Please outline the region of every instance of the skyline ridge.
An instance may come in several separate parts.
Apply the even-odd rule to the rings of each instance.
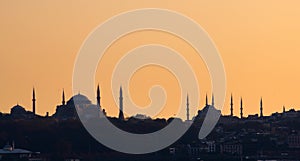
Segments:
[[[244,98],[240,97],[240,105],[239,109],[240,115],[238,118],[244,118],[250,117],[248,116],[258,115],[259,117],[270,116],[275,113],[280,113],[280,110],[277,110],[277,111],[267,115],[263,114],[263,98],[261,95],[260,99],[258,112],[256,113],[247,114],[247,117],[245,117],[244,112],[243,113],[244,109],[243,99]],[[119,114],[118,118],[124,120],[125,118],[123,112],[123,90],[121,85],[119,89],[120,94],[119,101]],[[236,117],[239,115],[233,115],[235,114],[231,112],[235,110],[234,109],[233,103],[234,105],[233,96],[231,92],[230,99],[231,101],[228,107],[229,107],[230,113],[228,114],[222,112],[225,107],[227,107],[228,106],[224,106],[222,110],[220,110],[222,116],[229,116]],[[35,87],[33,87],[32,92],[32,112],[35,116],[36,114],[36,103],[37,99],[36,98]],[[106,109],[102,109],[100,99],[101,99],[100,95],[100,87],[98,83],[96,91],[96,104],[97,106],[98,104],[100,110],[107,110],[107,107]],[[189,94],[187,94],[186,101],[186,119],[184,120],[190,120],[189,105]],[[205,98],[206,102],[204,107],[207,106],[213,106],[214,108],[214,96],[212,93],[211,100],[211,104],[208,103],[208,97],[206,92]],[[65,105],[65,91],[63,87],[62,94],[62,100],[61,105]],[[78,95],[82,95],[86,97],[85,95],[79,92],[76,94],[72,95],[69,100],[75,96]],[[283,104],[282,109],[282,113],[286,112],[286,108]],[[292,107],[287,110],[288,111],[293,110],[297,111],[299,110],[293,107]],[[16,102],[18,103],[12,107],[19,106],[24,107],[18,102]],[[198,108],[197,106],[197,111],[202,110],[201,104]],[[197,115],[195,114],[191,116],[195,117]],[[170,116],[165,118],[169,118],[172,117],[171,114]],[[50,114],[46,111],[46,115]],[[160,117],[153,117],[156,118],[162,118]],[[41,113],[40,116],[44,116]],[[1,114],[3,112],[1,111],[0,111]],[[27,108],[23,107],[26,109],[29,109]],[[184,118],[178,117],[182,119]],[[146,116],[148,116],[147,113]],[[95,104],[95,103],[91,103],[94,104]]]

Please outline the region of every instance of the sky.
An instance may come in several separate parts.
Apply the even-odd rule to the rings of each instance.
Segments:
[[[261,97],[263,98],[265,115],[282,110],[283,104],[288,109],[294,108],[299,110],[300,104],[299,99],[300,83],[300,30],[300,12],[299,8],[300,2],[296,0],[285,1],[277,0],[267,0],[263,1],[257,0],[246,1],[234,0],[223,1],[219,0],[204,1],[198,0],[185,1],[175,0],[154,0],[150,1],[142,0],[135,1],[123,0],[110,1],[56,0],[29,0],[25,1],[17,0],[0,0],[0,52],[1,56],[0,63],[0,111],[7,114],[12,107],[18,103],[31,111],[31,102],[32,88],[35,87],[37,100],[37,114],[44,115],[48,112],[53,115],[57,105],[61,104],[61,93],[64,88],[68,100],[72,95],[72,78],[74,63],[79,50],[87,36],[101,23],[118,14],[135,9],[148,8],[159,8],[172,10],[181,13],[194,20],[206,30],[216,45],[223,60],[226,73],[227,83],[226,100],[221,113],[229,114],[229,102],[231,92],[234,97],[234,114],[239,116],[239,99],[243,96],[244,110],[245,115],[259,113],[259,102]],[[121,38],[108,48],[106,52],[107,60],[99,64],[95,79],[101,86],[102,105],[110,116],[117,116],[118,111],[117,105],[113,100],[109,85],[111,72],[117,59],[128,51],[140,45],[155,43],[166,45],[180,52],[191,64],[198,73],[197,77],[201,92],[200,101],[200,107],[195,107],[201,109],[205,102],[205,94],[211,95],[209,74],[202,59],[194,59],[195,51],[185,42],[173,35],[157,31],[142,31],[129,34]],[[169,72],[158,67],[144,67],[137,72],[131,80],[129,89],[136,104],[146,106],[150,101],[147,93],[152,84],[158,83],[165,87],[168,97],[165,108],[157,117],[171,117],[174,112],[174,108],[178,103],[178,83]]]

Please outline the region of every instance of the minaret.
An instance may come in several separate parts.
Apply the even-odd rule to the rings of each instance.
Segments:
[[[36,100],[35,95],[35,90],[33,87],[32,100],[32,111],[34,116],[36,114],[36,110],[35,107],[36,109],[35,104]]]
[[[240,116],[242,120],[243,117],[243,102],[241,97],[240,108]]]
[[[206,106],[208,106],[208,101],[207,92],[206,95]]]
[[[263,101],[261,97],[260,104],[260,117],[263,117]]]
[[[233,116],[233,97],[231,93],[231,97],[230,108],[230,116],[234,117]]]
[[[214,94],[212,94],[212,105],[214,108]]]
[[[283,113],[285,113],[286,112],[285,107],[284,105],[283,107]]]
[[[99,107],[101,111],[101,107],[100,98],[101,100],[100,93],[100,88],[98,83],[97,90],[97,104]]]
[[[120,90],[119,93],[120,91],[119,104],[119,120],[124,120],[123,107],[123,99],[122,86],[120,86]]]
[[[187,114],[186,112],[187,116],[187,121],[191,120],[189,118],[189,97],[187,93],[187,99],[186,106],[186,110]]]
[[[65,95],[64,90],[63,88],[62,97],[62,105],[65,105]]]

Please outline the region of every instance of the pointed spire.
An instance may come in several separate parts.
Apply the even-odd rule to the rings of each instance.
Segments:
[[[260,117],[263,117],[263,101],[261,96],[260,105]]]
[[[189,97],[187,93],[187,100],[186,105],[187,117],[187,121],[191,120],[189,118]]]
[[[62,105],[65,105],[65,95],[64,90],[63,88],[62,97]]]
[[[36,114],[36,110],[35,107],[36,109],[35,104],[36,100],[35,95],[35,89],[33,86],[32,100],[32,112],[34,116]]]
[[[119,102],[119,118],[120,120],[124,120],[123,107],[123,97],[122,86],[120,86],[120,88],[119,95],[120,93]]]
[[[101,111],[101,105],[100,98],[101,100],[100,92],[100,88],[98,83],[97,90],[97,104],[99,107]]]
[[[214,108],[214,94],[212,94],[212,105]]]
[[[206,104],[204,105],[208,106],[208,97],[206,92]]]
[[[287,112],[286,111],[285,106],[283,106],[283,113]]]
[[[240,117],[243,118],[243,103],[242,98],[241,96],[240,109]]]
[[[231,93],[230,107],[230,116],[233,116],[233,97]]]

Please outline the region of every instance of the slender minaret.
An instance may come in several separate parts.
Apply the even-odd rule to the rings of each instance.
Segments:
[[[123,107],[123,99],[122,86],[120,86],[120,90],[119,93],[120,91],[119,104],[119,120],[124,120]]]
[[[36,114],[36,110],[35,107],[36,109],[35,104],[36,100],[35,95],[35,90],[33,87],[32,100],[32,111],[34,116]]]
[[[283,107],[283,113],[285,113],[286,112],[285,107],[284,105]]]
[[[64,90],[63,88],[62,97],[62,105],[65,105],[65,95]]]
[[[100,99],[101,99],[100,92],[100,88],[98,83],[97,90],[97,104],[99,107],[101,111],[101,106]]]
[[[208,101],[207,92],[206,95],[206,106],[208,106]]]
[[[243,118],[243,102],[241,97],[240,108],[240,117]]]
[[[260,104],[260,117],[263,117],[263,101],[261,97]]]
[[[231,93],[231,97],[230,108],[230,116],[233,116],[233,97]]]
[[[187,116],[187,121],[191,120],[189,118],[189,97],[187,93],[187,99],[186,106],[186,110],[187,114],[186,112]]]
[[[212,105],[214,108],[214,94],[212,94]]]

